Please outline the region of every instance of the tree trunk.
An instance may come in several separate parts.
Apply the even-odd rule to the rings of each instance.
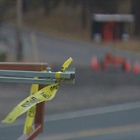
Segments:
[[[135,35],[138,36],[140,36],[140,0],[132,0],[133,5],[132,10],[133,15],[134,13],[135,19],[135,29],[134,32],[135,30]]]
[[[45,15],[49,15],[50,11],[49,2],[49,0],[43,0],[44,7],[45,11]]]
[[[17,59],[16,57],[17,61],[21,61],[23,58],[23,50],[22,46],[23,48],[22,43],[22,0],[17,0]]]
[[[27,0],[22,0],[22,11],[23,13],[27,13],[28,9],[28,7]]]
[[[87,1],[86,0],[82,0],[81,3],[81,21],[82,29],[86,29],[87,27]]]

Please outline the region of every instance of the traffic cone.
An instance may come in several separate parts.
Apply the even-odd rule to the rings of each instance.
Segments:
[[[140,73],[140,67],[138,61],[136,61],[134,65],[134,66],[133,70],[135,74],[136,74]]]
[[[124,64],[124,71],[126,72],[130,72],[131,68],[131,67],[130,63],[127,59]]]
[[[93,70],[99,70],[99,64],[97,58],[94,56],[91,61],[91,66]]]

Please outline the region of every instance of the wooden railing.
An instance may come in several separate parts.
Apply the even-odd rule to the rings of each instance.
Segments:
[[[43,132],[44,116],[45,107],[45,103],[44,102],[40,102],[42,103],[37,104],[36,108],[36,112],[34,124],[35,127],[32,133],[28,135],[24,134],[17,140],[32,140],[38,136],[39,134],[39,133]],[[1,62],[0,65],[0,70],[16,70],[31,71],[41,71],[46,70],[47,66],[47,64],[45,63],[5,63]],[[43,88],[45,86],[43,85],[39,85],[39,89]]]
[[[51,72],[46,63],[5,63],[1,62],[0,65],[0,82],[20,83],[28,83],[32,84],[36,83],[39,84],[39,90],[46,86],[47,85],[58,82],[58,81],[63,80],[67,83],[74,83],[75,79],[75,74],[74,69],[66,69],[66,71],[64,72]],[[24,134],[17,140],[32,140],[38,136],[42,131],[43,133],[44,118],[45,106],[45,102],[41,102],[36,105],[36,113],[34,123],[34,127],[33,131],[26,134]],[[38,79],[34,79],[35,76],[39,77]],[[45,70],[48,70],[45,72],[41,72]]]

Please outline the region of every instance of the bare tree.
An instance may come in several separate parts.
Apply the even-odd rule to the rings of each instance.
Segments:
[[[88,4],[87,6],[87,1],[83,0],[81,2],[81,20],[82,28],[85,29],[87,28],[87,8]]]
[[[140,24],[140,0],[132,0],[132,13],[134,14],[135,18],[135,34],[136,36],[140,36],[140,26],[139,28]]]
[[[22,38],[22,0],[17,0],[17,61],[21,61],[23,58],[23,53]]]

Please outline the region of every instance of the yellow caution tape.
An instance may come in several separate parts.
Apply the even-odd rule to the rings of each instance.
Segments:
[[[63,65],[62,66],[61,72],[62,71],[63,72],[67,71],[66,70],[69,66],[73,60],[71,57],[66,61],[65,61]]]
[[[61,76],[61,72],[56,72],[55,77],[55,78],[59,79]]]
[[[16,119],[17,117],[21,115],[27,111],[32,107],[38,103],[49,100],[53,99],[53,98],[55,95],[59,86],[58,82],[57,84],[53,84],[46,87],[40,90],[33,95],[31,95],[29,96],[16,106],[8,115],[2,122],[5,123],[13,123]]]
[[[33,128],[32,130],[32,126],[36,113],[36,105],[32,107],[28,110],[25,122],[24,127],[24,132],[22,133],[26,134],[32,132]],[[32,84],[30,91],[30,95],[34,95],[38,90],[39,86],[38,84]]]
[[[17,105],[8,115],[4,120],[1,121],[4,123],[13,123],[16,119],[18,117],[27,111],[38,103],[45,101],[46,101],[50,100],[54,98],[59,87],[61,82],[61,78],[58,82],[59,83],[53,84],[43,88],[32,95],[29,96]],[[62,66],[61,72],[65,72],[67,67],[69,66],[72,61],[72,58],[69,58]]]
[[[36,105],[32,107],[28,110],[25,122],[24,127],[23,133],[25,134],[29,134],[28,133],[30,134],[33,130],[32,125],[33,124],[36,113]],[[39,89],[39,85],[37,84],[32,84],[30,91],[30,95],[34,95],[38,90]],[[43,71],[46,72],[46,71],[47,70]],[[36,79],[38,78],[36,77],[35,77]]]

